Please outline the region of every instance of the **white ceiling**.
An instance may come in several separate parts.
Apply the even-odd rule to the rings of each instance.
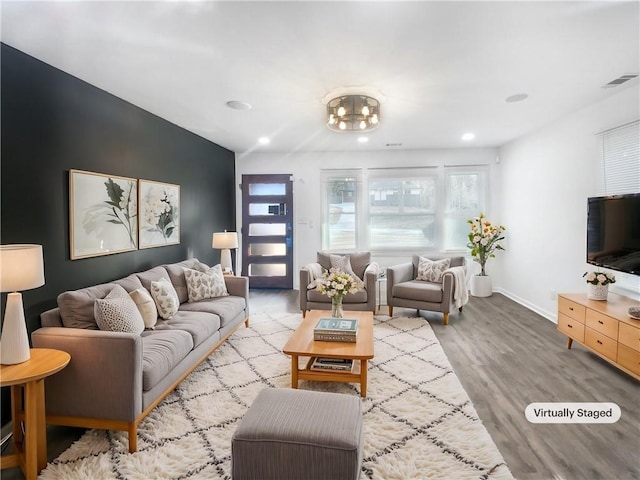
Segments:
[[[441,2],[429,1],[397,2],[147,1],[33,2],[1,0],[1,41],[236,152],[263,151],[326,151],[479,147],[497,147],[564,115],[627,88],[639,88],[638,78],[614,89],[601,87],[622,74],[639,73],[640,43],[639,1],[569,2]],[[324,98],[347,90],[375,94],[382,102],[380,128],[370,133],[367,145],[358,143],[356,134],[330,132],[326,127]],[[230,100],[249,102],[253,108],[247,111],[232,110],[225,105]],[[528,100],[507,104],[507,96],[527,92]],[[476,134],[475,141],[462,142],[461,135],[470,131]],[[256,142],[263,135],[272,139],[266,147]],[[403,147],[387,147],[389,143],[400,143]]]

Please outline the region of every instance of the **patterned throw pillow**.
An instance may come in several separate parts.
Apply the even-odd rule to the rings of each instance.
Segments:
[[[144,322],[136,305],[124,288],[117,284],[104,299],[96,299],[94,303],[94,315],[98,326],[101,330],[139,334],[143,331],[145,327]]]
[[[442,283],[442,278],[444,271],[450,268],[450,258],[434,261],[421,256],[420,255],[416,280],[419,280],[433,282]]]
[[[220,265],[216,265],[203,272],[192,269],[185,269],[185,276],[188,292],[188,301],[193,302],[216,297],[227,296],[228,294],[222,270]]]
[[[154,329],[157,322],[158,312],[155,302],[147,290],[143,288],[140,288],[128,293],[136,305],[141,315],[144,322],[145,328]]]
[[[178,310],[180,303],[178,296],[172,284],[164,276],[160,280],[151,282],[151,294],[156,304],[159,316],[166,320],[170,319]]]
[[[336,268],[354,277],[355,278],[359,278],[355,273],[352,268],[349,255],[341,256],[332,254],[330,257],[331,267]]]

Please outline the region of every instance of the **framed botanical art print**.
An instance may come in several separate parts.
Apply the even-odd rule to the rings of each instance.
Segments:
[[[137,179],[76,170],[70,170],[69,178],[70,212],[70,255],[72,260],[136,250],[138,242]]]
[[[177,185],[146,180],[139,180],[139,248],[148,248],[176,244],[180,244],[180,186]]]

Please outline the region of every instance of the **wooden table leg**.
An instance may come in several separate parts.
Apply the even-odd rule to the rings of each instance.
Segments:
[[[292,355],[291,358],[292,362],[291,375],[292,388],[297,389],[298,387],[298,375],[299,363],[298,356],[296,355]]]
[[[360,373],[361,395],[363,398],[366,397],[367,391],[367,378],[368,362],[366,359],[362,359],[361,361],[360,359],[361,366],[360,364],[361,371]]]
[[[572,344],[573,340],[572,338],[568,337],[567,338],[567,347],[565,348],[570,349],[571,349]]]
[[[25,383],[25,394],[24,403],[25,419],[24,470],[25,476],[27,480],[36,479],[38,471],[38,447],[41,442],[39,438],[38,425],[39,416],[38,411],[39,400],[38,399],[39,391],[43,386],[42,381],[33,381]]]

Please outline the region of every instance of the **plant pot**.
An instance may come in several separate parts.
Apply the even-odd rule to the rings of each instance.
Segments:
[[[488,297],[492,295],[492,286],[491,277],[487,275],[484,276],[480,275],[475,275],[471,277],[470,288],[470,295],[477,297]]]
[[[588,284],[588,288],[587,297],[589,299],[603,301],[607,300],[608,293],[608,289],[609,285],[598,285]]]

